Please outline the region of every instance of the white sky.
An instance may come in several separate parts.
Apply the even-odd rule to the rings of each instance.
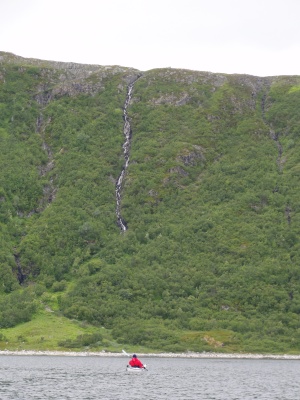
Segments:
[[[24,57],[102,65],[119,65],[145,70],[162,67],[183,68],[201,71],[232,73],[243,73],[260,76],[283,75],[300,75],[300,0],[128,0],[0,0],[0,51],[6,51]]]

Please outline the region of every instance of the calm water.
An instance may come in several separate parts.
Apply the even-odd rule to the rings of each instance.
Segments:
[[[171,358],[145,358],[141,360],[147,364],[149,372],[131,373],[125,370],[127,359],[122,357],[76,357],[34,356],[0,356],[0,399],[22,399],[26,400],[37,399],[76,399],[85,400],[94,399],[117,400],[134,400],[138,399],[149,400],[173,399],[192,400],[251,400],[255,399],[264,400],[295,400],[300,398],[300,361],[276,360],[177,359]]]

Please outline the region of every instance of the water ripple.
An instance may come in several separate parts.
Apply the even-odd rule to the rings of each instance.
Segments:
[[[133,373],[126,372],[126,360],[122,358],[38,356],[2,356],[0,366],[0,400],[42,400],[46,399],[61,400],[93,400],[97,399],[112,400],[133,400],[143,398],[147,400],[244,400],[287,400],[299,398],[300,384],[298,378],[298,369],[299,361],[285,360],[235,360],[213,359],[173,359],[147,358],[146,362],[149,367],[149,372]]]

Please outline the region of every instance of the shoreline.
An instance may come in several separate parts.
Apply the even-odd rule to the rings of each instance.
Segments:
[[[184,358],[207,359],[264,359],[287,360],[300,360],[300,355],[291,355],[285,354],[281,355],[273,354],[232,353],[225,354],[223,353],[205,352],[199,353],[189,352],[187,353],[139,353],[139,357],[145,358],[149,357],[154,358]],[[128,356],[123,353],[117,353],[101,351],[102,352],[76,352],[72,351],[68,352],[64,351],[45,351],[23,350],[14,351],[6,350],[0,350],[0,355],[15,356],[55,356],[78,357],[115,357],[128,358]]]

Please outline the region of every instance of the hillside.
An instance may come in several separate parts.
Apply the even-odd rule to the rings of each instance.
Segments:
[[[258,77],[171,69],[158,69],[145,72],[118,66],[99,66],[26,59],[0,51],[0,139],[1,143],[0,210],[0,341],[0,347],[16,346],[9,339],[16,328],[23,339],[22,328],[43,318],[40,336],[47,338],[47,315],[60,321],[86,327],[89,333],[87,342],[76,344],[75,331],[64,337],[64,341],[50,346],[105,349],[124,345],[170,351],[225,351],[300,352],[300,301],[299,192],[300,156],[299,145],[300,123],[300,76]]]

